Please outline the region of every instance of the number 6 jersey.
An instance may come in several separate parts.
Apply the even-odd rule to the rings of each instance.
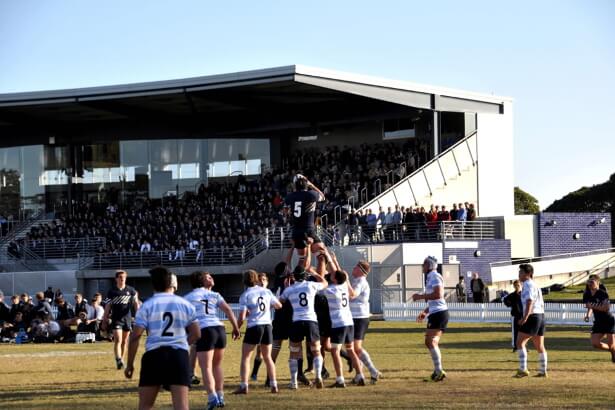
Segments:
[[[278,300],[269,289],[258,286],[252,286],[245,290],[239,299],[240,309],[248,311],[247,322],[247,327],[249,328],[258,325],[268,325],[272,324],[270,307],[279,302]]]
[[[194,306],[199,324],[200,328],[203,328],[217,326],[224,326],[218,317],[219,306],[224,302],[224,298],[217,292],[205,289],[204,287],[195,289],[183,297]]]

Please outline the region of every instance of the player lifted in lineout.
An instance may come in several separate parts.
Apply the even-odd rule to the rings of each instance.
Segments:
[[[299,259],[298,265],[305,266],[309,266],[309,261],[306,261],[307,255],[306,248],[309,243],[312,254],[317,257],[325,250],[324,245],[316,233],[315,220],[315,216],[316,206],[318,202],[324,201],[325,197],[322,191],[321,191],[303,175],[297,174],[294,178],[295,191],[286,197],[285,202],[287,208],[292,215],[292,236],[293,246],[297,251]]]

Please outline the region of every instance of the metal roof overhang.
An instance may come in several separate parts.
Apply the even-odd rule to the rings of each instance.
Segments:
[[[422,109],[443,111],[502,113],[506,98],[407,83],[301,66],[286,66],[267,69],[176,80],[64,90],[7,94],[0,94],[0,135],[24,127],[47,129],[86,123],[92,126],[92,121],[105,122],[146,121],[204,125],[213,132],[221,132],[223,124],[233,124],[236,131],[283,128],[293,124],[299,127],[317,123],[333,122],[343,119],[368,119],[372,116],[376,117],[386,111],[399,112],[410,109]]]

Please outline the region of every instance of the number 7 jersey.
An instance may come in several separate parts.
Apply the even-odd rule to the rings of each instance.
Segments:
[[[195,289],[183,297],[191,303],[192,303],[196,311],[196,315],[201,329],[203,328],[217,326],[223,326],[223,324],[218,317],[219,306],[226,300],[217,292],[206,289],[202,287]]]
[[[247,322],[247,327],[249,328],[258,325],[268,325],[272,324],[271,311],[270,307],[279,302],[278,300],[269,289],[258,286],[253,286],[244,291],[239,300],[240,309],[248,311]]]

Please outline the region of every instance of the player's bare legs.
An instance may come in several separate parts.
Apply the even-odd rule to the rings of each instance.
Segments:
[[[516,377],[520,377],[522,375],[527,375],[528,370],[527,367],[527,352],[526,345],[530,338],[539,356],[539,364],[538,375],[546,375],[547,369],[547,359],[546,350],[544,346],[544,336],[533,336],[519,331],[517,343],[517,347],[519,356],[519,370]]]
[[[322,378],[323,358],[321,354],[321,347],[320,342],[319,340],[312,342],[308,343],[313,356],[313,364],[315,376],[315,384],[317,388],[322,388],[323,386]]]
[[[442,373],[443,371],[440,349],[439,348],[439,341],[441,337],[443,332],[438,329],[427,329],[425,335],[425,345],[429,351],[431,356],[434,367],[434,375],[431,376],[433,381],[435,373]]]
[[[189,410],[189,389],[187,386],[177,385],[171,385],[170,387],[172,399],[172,402],[174,410]]]
[[[119,357],[123,359],[125,355],[129,338],[130,336],[130,331],[124,331],[123,329],[122,333],[121,342],[121,346],[120,355]]]
[[[210,351],[198,352],[197,353],[198,362],[202,372],[203,383],[207,393],[210,397],[216,393],[215,387],[215,382],[213,369],[212,365],[214,353],[214,350],[208,350]]]
[[[242,345],[242,353],[240,365],[240,382],[246,386],[248,385],[248,379],[249,367],[252,354],[256,345],[244,343]]]
[[[267,370],[268,378],[270,381],[270,385],[272,388],[272,393],[277,393],[277,384],[276,371],[275,364],[272,358],[272,345],[260,345],[260,350],[262,359],[266,366]]]
[[[350,358],[353,368],[356,372],[357,380],[364,380],[364,377],[362,369],[362,365],[361,361],[355,352],[353,343],[345,343],[346,353]]]
[[[139,388],[139,402],[138,406],[139,410],[149,410],[154,408],[154,404],[158,393],[161,386],[144,386]]]
[[[224,383],[224,378],[222,364],[225,349],[214,349],[213,360],[213,373],[215,381],[215,389],[217,394],[220,399],[224,397],[223,391]]]
[[[112,334],[113,334],[114,352],[116,360],[123,360],[125,348],[128,340],[129,332],[124,340],[124,331],[121,329],[113,329]]]

